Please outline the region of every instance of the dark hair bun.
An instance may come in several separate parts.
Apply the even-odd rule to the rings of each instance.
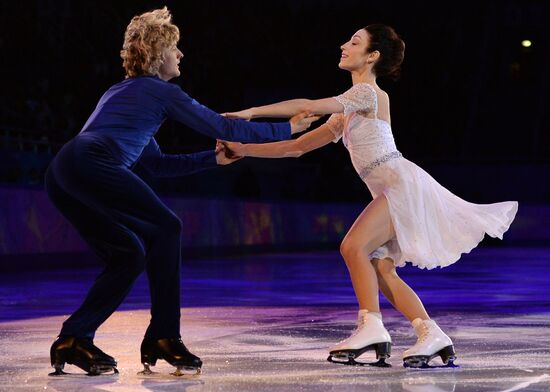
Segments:
[[[370,44],[367,52],[380,51],[380,57],[373,68],[374,73],[379,77],[385,76],[395,80],[399,78],[404,57],[405,44],[393,28],[382,24],[371,24],[364,28],[368,32]]]

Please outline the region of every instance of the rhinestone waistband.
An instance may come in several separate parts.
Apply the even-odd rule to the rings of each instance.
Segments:
[[[399,151],[396,151],[389,153],[382,156],[371,162],[365,167],[361,170],[360,175],[360,177],[364,177],[368,175],[371,171],[384,163],[394,159],[402,157],[402,155]]]

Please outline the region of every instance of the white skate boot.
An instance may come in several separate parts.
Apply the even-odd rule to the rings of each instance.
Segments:
[[[379,313],[370,313],[366,310],[359,310],[357,327],[350,337],[344,340],[331,348],[329,356],[327,360],[331,362],[348,365],[390,367],[391,365],[385,362],[385,359],[390,357],[391,351],[391,338],[383,324]],[[371,363],[358,362],[354,360],[369,350],[370,350],[374,350],[376,353],[377,362]]]
[[[453,364],[456,357],[452,341],[439,327],[434,320],[423,320],[417,317],[412,323],[418,338],[415,345],[403,353],[404,367],[422,368],[443,367],[457,367]],[[444,366],[430,366],[429,361],[438,356],[442,359]]]

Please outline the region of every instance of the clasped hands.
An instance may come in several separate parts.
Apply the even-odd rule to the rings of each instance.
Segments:
[[[244,153],[243,144],[239,142],[233,142],[218,140],[217,139],[215,152],[218,165],[226,165],[234,162],[244,157]],[[321,116],[313,114],[309,112],[301,112],[291,117],[289,121],[291,126],[291,134],[302,132],[308,129],[312,123],[318,120]],[[252,117],[252,113],[250,109],[240,111],[221,114],[225,117],[232,119],[241,119],[249,121]]]

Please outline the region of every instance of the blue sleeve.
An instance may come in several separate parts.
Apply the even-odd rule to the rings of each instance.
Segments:
[[[152,175],[158,177],[173,177],[187,175],[208,168],[216,167],[217,164],[214,150],[201,152],[190,154],[164,154],[161,150],[155,139],[151,138],[150,142],[144,149],[140,158],[137,163],[146,169]]]
[[[189,96],[177,85],[171,84],[166,105],[166,111],[167,117],[176,121],[180,122],[201,133],[215,139],[221,139],[230,141],[249,142],[265,142],[283,140],[287,140],[291,138],[290,122],[278,123],[268,123],[250,122],[242,120],[228,119],[200,104]]]

